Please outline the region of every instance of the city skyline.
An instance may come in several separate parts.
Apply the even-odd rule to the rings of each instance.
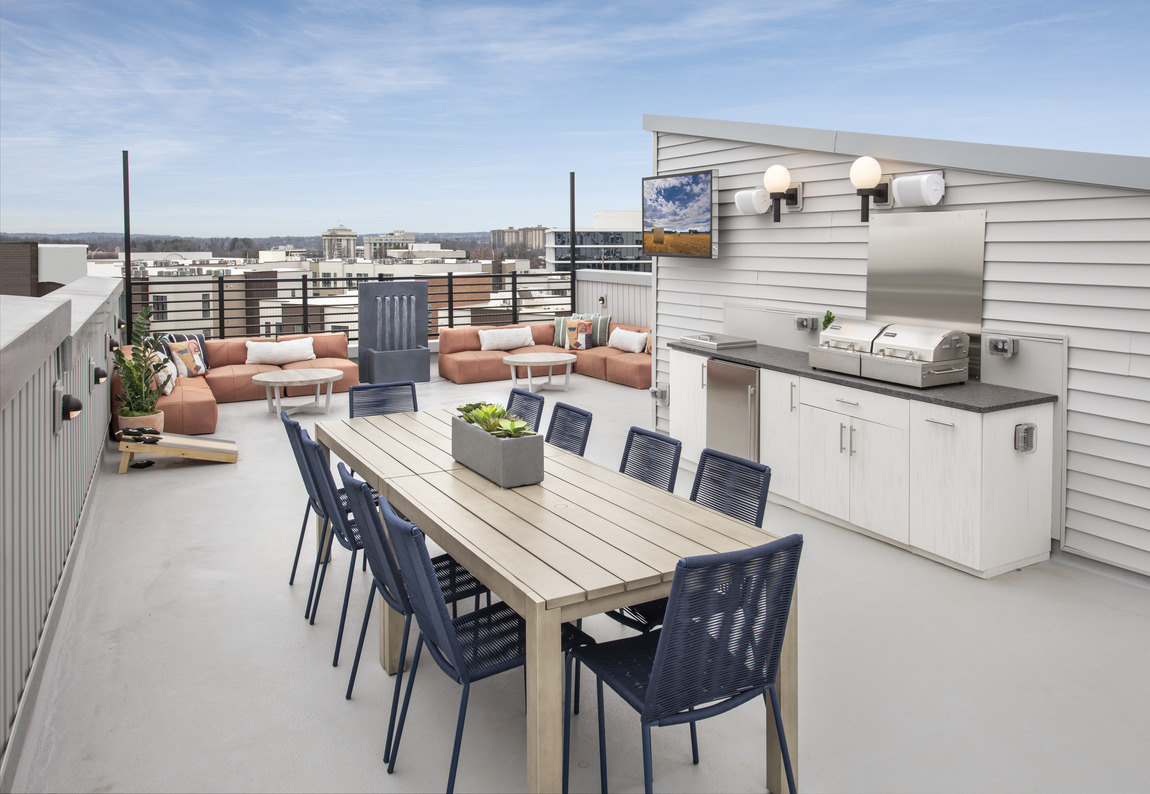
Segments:
[[[340,223],[356,230],[475,230],[568,224],[568,172],[576,171],[577,225],[587,227],[595,209],[639,209],[642,177],[652,175],[651,136],[641,128],[644,113],[1021,146],[1140,155],[1150,155],[1150,98],[1144,52],[1150,13],[1142,2],[1004,2],[973,4],[952,0],[869,3],[829,0],[792,4],[638,2],[621,4],[446,2],[420,4],[200,2],[118,5],[7,0],[0,10],[0,231],[17,234],[122,229],[121,150],[130,150],[132,232],[200,236],[317,234]]]

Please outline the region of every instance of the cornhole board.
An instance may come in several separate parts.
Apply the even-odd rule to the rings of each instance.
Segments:
[[[118,473],[126,473],[129,463],[136,455],[181,457],[191,459],[217,462],[234,463],[238,458],[238,451],[235,441],[200,438],[192,436],[172,434],[163,434],[155,444],[142,443],[138,440],[123,437],[119,443],[118,450],[122,453]]]

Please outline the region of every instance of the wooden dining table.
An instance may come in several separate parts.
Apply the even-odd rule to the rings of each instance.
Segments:
[[[777,536],[548,444],[542,483],[504,490],[451,458],[451,419],[455,411],[435,410],[320,422],[315,425],[315,440],[348,464],[396,508],[524,618],[526,623],[527,791],[556,792],[561,789],[563,718],[563,659],[560,643],[560,624],[668,595],[677,562],[683,557],[742,549],[774,540]],[[797,595],[792,604],[777,684],[790,756],[798,777]],[[380,659],[389,674],[398,671],[403,618],[383,604],[381,608]],[[766,787],[773,792],[785,791],[786,782],[774,720],[766,719]]]

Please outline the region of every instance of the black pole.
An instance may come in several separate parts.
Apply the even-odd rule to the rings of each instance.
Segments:
[[[575,209],[575,172],[570,172],[570,237],[569,241],[570,247],[570,294],[571,312],[575,313],[576,303],[576,232]]]
[[[125,249],[124,270],[125,289],[126,327],[130,330],[133,324],[133,303],[130,248],[130,219],[128,150],[122,150],[123,193],[124,209],[124,245]]]

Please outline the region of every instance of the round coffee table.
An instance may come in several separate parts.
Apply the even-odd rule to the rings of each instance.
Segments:
[[[578,359],[574,354],[556,353],[526,353],[509,355],[503,358],[503,363],[511,367],[513,386],[518,387],[517,366],[525,367],[527,371],[527,387],[529,391],[537,391],[546,388],[562,388],[565,392],[568,388],[571,365]],[[547,367],[547,381],[539,383],[537,389],[533,384],[531,371],[532,367]],[[562,387],[552,382],[552,368],[558,365],[565,365],[565,375]]]
[[[269,413],[278,415],[281,410],[286,410],[290,414],[305,408],[320,408],[320,387],[327,383],[326,400],[323,407],[324,414],[329,412],[331,395],[334,383],[342,378],[343,374],[340,370],[321,368],[312,369],[280,370],[255,374],[251,382],[265,386]],[[313,403],[282,408],[282,393],[284,388],[290,386],[310,386],[315,385],[315,398]]]

